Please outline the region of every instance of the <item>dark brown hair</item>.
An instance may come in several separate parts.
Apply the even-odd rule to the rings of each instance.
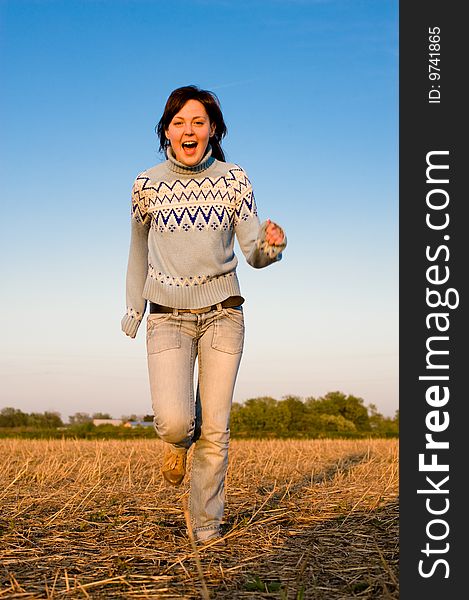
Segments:
[[[227,128],[223,118],[219,100],[215,94],[207,90],[203,90],[194,85],[179,87],[173,91],[167,99],[163,114],[155,129],[160,143],[159,150],[164,152],[170,144],[166,137],[165,132],[168,128],[174,116],[181,110],[188,100],[197,100],[203,104],[209,118],[211,124],[215,124],[215,133],[209,140],[212,150],[212,156],[221,161],[225,162],[225,156],[221,146],[221,141],[227,132]]]

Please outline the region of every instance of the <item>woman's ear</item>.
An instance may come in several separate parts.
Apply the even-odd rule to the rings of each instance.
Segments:
[[[210,126],[210,136],[208,137],[213,137],[215,135],[216,131],[216,124],[214,123],[213,122]]]

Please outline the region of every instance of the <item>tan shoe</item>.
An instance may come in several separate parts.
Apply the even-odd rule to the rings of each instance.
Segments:
[[[177,486],[181,484],[184,478],[186,471],[186,466],[187,452],[181,453],[176,453],[169,449],[165,449],[163,460],[163,465],[161,471],[164,478],[168,483],[174,486]]]

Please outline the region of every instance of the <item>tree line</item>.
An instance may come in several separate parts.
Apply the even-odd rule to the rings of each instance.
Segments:
[[[269,397],[260,397],[249,399],[242,403],[233,403],[230,424],[232,438],[306,438],[345,437],[349,438],[370,437],[397,437],[399,433],[399,410],[392,418],[381,415],[374,404],[365,406],[362,398],[336,391],[319,398],[309,397],[304,399],[297,396],[286,396],[279,400]],[[64,425],[60,413],[55,412],[33,413],[29,414],[11,407],[5,407],[0,412],[0,436],[41,437],[118,438],[141,437],[156,437],[152,427],[138,427],[132,428],[107,424],[95,426],[92,419],[111,419],[109,413],[95,413],[91,415],[81,412],[69,416],[69,423]],[[121,416],[122,422],[138,420],[137,415]],[[152,415],[146,415],[139,420],[152,421]]]
[[[232,433],[237,437],[280,438],[360,437],[372,436],[377,437],[397,437],[399,432],[399,410],[392,419],[379,413],[375,405],[365,406],[363,399],[336,391],[319,398],[309,397],[305,399],[295,396],[288,396],[279,401],[270,397],[264,397],[249,399],[242,404],[234,403],[232,408],[231,425]]]

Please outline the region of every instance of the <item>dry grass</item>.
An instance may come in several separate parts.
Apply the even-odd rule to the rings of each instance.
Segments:
[[[398,441],[390,440],[231,441],[224,534],[228,543],[224,549],[205,548],[198,553],[187,538],[184,508],[189,484],[173,490],[163,486],[159,472],[162,447],[160,440],[116,441],[0,440],[2,467],[0,478],[0,562],[2,583],[0,598],[177,598],[192,599],[273,598],[297,600],[305,599],[398,598]]]

